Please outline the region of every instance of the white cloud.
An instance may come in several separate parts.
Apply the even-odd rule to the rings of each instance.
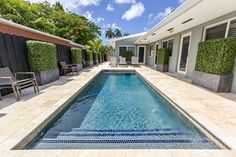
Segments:
[[[115,3],[121,4],[125,4],[136,3],[136,0],[115,0]]]
[[[51,4],[53,4],[57,2],[60,2],[64,8],[69,10],[71,11],[78,8],[82,6],[87,6],[94,5],[98,6],[100,4],[101,0],[28,0],[26,1],[33,2],[42,2],[46,1],[50,3]]]
[[[143,12],[144,14],[145,9],[144,5],[140,2],[138,3],[136,3],[131,6],[129,10],[128,10],[122,15],[122,19],[124,19],[128,21],[138,17],[142,16]]]
[[[150,24],[157,22],[159,20],[161,20],[167,16],[172,12],[173,8],[171,7],[166,8],[163,12],[160,12],[155,15],[152,13],[151,13],[148,15],[149,23]]]
[[[112,4],[108,4],[106,8],[106,10],[111,11],[115,10],[114,9],[114,6],[113,8]]]
[[[111,24],[105,24],[102,26],[104,29],[108,28],[117,29],[115,28],[121,29],[121,27],[119,27],[115,22]]]
[[[87,11],[82,15],[84,16],[90,21],[95,23],[99,23],[103,21],[104,21],[106,20],[102,17],[93,18],[93,12]]]

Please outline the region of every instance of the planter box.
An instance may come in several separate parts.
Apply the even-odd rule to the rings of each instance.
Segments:
[[[86,66],[89,67],[93,66],[94,64],[94,62],[92,61],[86,61]]]
[[[157,70],[163,72],[168,72],[169,65],[167,64],[158,64],[157,66]]]
[[[207,73],[203,72],[195,71],[194,70],[192,83],[196,84],[211,90],[215,92],[230,92],[233,78],[233,75],[219,75]]]
[[[83,69],[83,65],[81,64],[76,64],[77,66],[78,71],[81,71]]]
[[[59,69],[53,69],[55,70],[50,70],[46,71],[38,72],[35,73],[37,81],[40,86],[43,85],[50,83],[59,79]]]

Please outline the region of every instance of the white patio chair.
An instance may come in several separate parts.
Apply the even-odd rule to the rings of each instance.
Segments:
[[[116,67],[117,65],[117,58],[115,57],[111,57],[110,60],[110,66],[112,67]]]
[[[131,64],[134,66],[139,66],[138,57],[132,56],[131,60]]]
[[[122,66],[127,66],[126,58],[124,57],[120,57],[119,65]]]

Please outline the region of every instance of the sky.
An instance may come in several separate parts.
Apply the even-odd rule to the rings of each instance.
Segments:
[[[102,35],[101,37],[105,44],[109,41],[105,37],[105,30],[109,27],[114,29],[118,28],[121,29],[122,33],[126,33],[133,34],[139,33],[147,31],[153,27],[172,11],[173,9],[177,8],[180,4],[184,2],[184,0],[46,0],[47,1],[52,4],[58,1],[63,5],[63,7],[69,11],[74,12],[80,15],[87,17],[90,21],[94,22],[101,27]],[[41,2],[45,0],[27,0],[33,2]]]

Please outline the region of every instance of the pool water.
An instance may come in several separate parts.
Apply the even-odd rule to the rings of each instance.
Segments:
[[[160,95],[141,78],[135,73],[124,73],[102,72],[72,101],[69,107],[52,122],[32,141],[27,145],[26,149],[112,149],[197,149],[217,149],[218,147],[196,128]]]

